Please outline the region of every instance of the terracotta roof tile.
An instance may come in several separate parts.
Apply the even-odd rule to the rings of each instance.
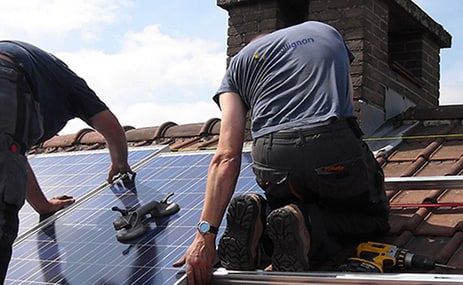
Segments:
[[[128,142],[153,141],[156,137],[157,132],[159,128],[160,127],[147,127],[143,128],[137,128],[126,131],[126,137]]]
[[[406,187],[387,191],[392,206],[390,219],[391,229],[388,237],[391,242],[404,247],[414,252],[434,257],[438,262],[458,266],[463,266],[463,195],[463,184],[461,189],[452,189],[444,187],[435,187],[438,189],[408,190]],[[446,115],[445,108],[430,109],[431,114],[421,111],[415,113],[420,121],[411,131],[406,133],[402,142],[388,155],[384,155],[378,159],[382,164],[386,177],[393,177],[414,176],[418,177],[458,175],[463,171],[463,128],[461,124],[461,117],[463,117],[463,106],[460,106],[458,113],[456,106],[451,106],[453,118]],[[437,112],[439,120],[432,120],[432,114]],[[457,273],[436,269],[432,272]],[[418,204],[413,206],[399,207],[394,205],[404,205]],[[440,202],[442,206],[429,206]],[[441,203],[454,203],[447,206]],[[463,273],[460,269],[458,273]]]
[[[387,174],[388,176],[393,177],[398,177],[403,176],[402,173],[405,173],[406,169],[410,168],[413,162],[414,161],[410,161],[404,160],[406,161],[393,161],[390,163],[384,164],[383,162],[383,169]]]
[[[52,137],[52,138],[44,142],[43,147],[46,148],[50,148],[59,147],[63,148],[65,147],[69,147],[75,144],[76,140],[76,136],[75,134],[71,134],[69,135],[65,135]]]
[[[79,142],[81,144],[91,145],[96,144],[106,144],[105,138],[99,133],[95,131],[91,131],[93,132],[88,132],[82,135]]]
[[[157,134],[158,134],[159,127],[147,127],[143,128],[140,128],[132,129],[125,132],[128,145],[130,147],[144,146],[152,144],[155,139]]]

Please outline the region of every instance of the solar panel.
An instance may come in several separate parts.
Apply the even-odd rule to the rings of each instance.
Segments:
[[[105,185],[105,182],[110,163],[110,159],[108,150],[96,150],[92,151],[87,151],[68,153],[45,154],[30,156],[28,159],[33,169],[42,190],[48,198],[60,195],[67,195],[72,196],[78,200],[88,195],[100,186]],[[36,226],[39,221],[39,216],[35,210],[26,202],[19,214],[20,218],[19,236]],[[138,164],[148,157],[157,153],[163,149],[163,147],[152,147],[150,148],[135,148],[130,151],[128,157],[129,163],[132,167]]]
[[[15,244],[9,270],[7,274],[7,284],[46,284],[55,282],[59,284],[173,284],[183,276],[182,270],[171,266],[181,257],[192,242],[202,206],[208,166],[213,152],[200,152],[198,153],[161,153],[150,159],[135,169],[137,173],[135,180],[136,192],[117,184],[99,191],[89,199],[62,215],[55,218],[32,234]],[[179,212],[167,218],[159,219],[148,224],[148,231],[141,237],[126,243],[117,241],[113,222],[120,214],[111,210],[112,207],[127,208],[143,205],[153,200],[161,201],[170,191],[175,193],[169,200],[178,204],[181,208]],[[242,169],[237,187],[237,193],[260,191],[256,184],[250,165],[251,160],[249,153],[243,153]],[[219,235],[223,233],[225,223],[221,224]]]

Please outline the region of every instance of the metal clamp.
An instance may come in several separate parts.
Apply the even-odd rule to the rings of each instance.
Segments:
[[[117,207],[113,207],[112,210],[122,214],[113,221],[113,225],[117,232],[116,237],[120,242],[125,242],[139,237],[145,233],[147,229],[146,224],[153,219],[166,217],[177,213],[180,209],[179,205],[172,202],[168,202],[168,199],[175,193],[171,192],[163,199],[159,202],[154,200],[142,206],[135,210],[128,210]]]

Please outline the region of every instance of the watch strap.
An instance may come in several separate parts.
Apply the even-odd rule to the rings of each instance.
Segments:
[[[218,227],[217,227],[210,225],[209,232],[213,234],[218,234]]]

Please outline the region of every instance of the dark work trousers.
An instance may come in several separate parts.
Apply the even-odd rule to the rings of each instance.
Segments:
[[[358,126],[355,120],[339,119],[327,125],[304,129],[292,129],[276,132],[254,140],[252,150],[253,168],[258,184],[264,189],[271,210],[292,203],[296,203],[304,214],[311,237],[311,247],[309,256],[312,263],[326,260],[334,256],[346,241],[363,240],[388,231],[389,204],[384,189],[384,176],[381,168],[368,147],[360,138]]]
[[[27,180],[27,163],[26,158],[21,150],[20,144],[16,144],[14,137],[16,132],[18,107],[17,101],[18,97],[25,98],[22,92],[22,88],[18,88],[18,75],[17,71],[10,63],[0,60],[0,163],[0,284],[3,284],[6,274],[12,251],[12,246],[17,235],[19,223],[18,218],[18,213],[23,205],[25,200]],[[27,116],[23,113],[20,113],[21,116]]]
[[[19,223],[18,216],[19,211],[24,203],[25,199],[27,178],[26,167],[26,160],[25,156],[6,150],[0,152],[0,238],[0,285],[3,282],[6,274],[12,251],[12,245],[17,236]]]

